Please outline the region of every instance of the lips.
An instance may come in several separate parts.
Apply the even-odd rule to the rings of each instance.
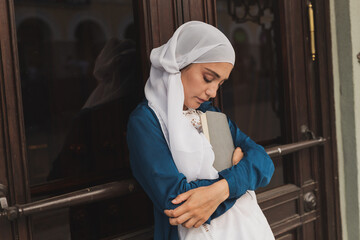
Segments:
[[[206,102],[207,100],[197,97],[196,97],[200,103]]]

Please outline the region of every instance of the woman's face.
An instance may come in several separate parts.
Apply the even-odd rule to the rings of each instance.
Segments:
[[[211,98],[215,98],[217,91],[219,87],[229,76],[234,66],[230,63],[220,62],[218,63],[194,63],[181,70],[181,78],[184,89],[184,109],[189,108],[198,108],[203,102],[207,101]]]

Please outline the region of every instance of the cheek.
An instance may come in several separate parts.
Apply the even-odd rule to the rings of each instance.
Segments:
[[[204,87],[205,84],[203,79],[202,76],[198,76],[200,77],[196,77],[192,78],[190,84],[189,82],[190,89],[193,93],[198,94],[198,93],[203,91]]]
[[[195,73],[189,74],[189,71],[188,74],[184,74],[182,78],[182,81],[184,89],[185,101],[188,100],[190,100],[192,97],[202,95],[202,92],[205,91],[205,87],[206,83],[204,82],[202,74],[193,74]]]
[[[194,91],[192,90],[196,88],[196,86],[194,84],[194,79],[190,78],[191,77],[187,77],[181,82],[183,82],[184,92],[186,96],[188,96]]]

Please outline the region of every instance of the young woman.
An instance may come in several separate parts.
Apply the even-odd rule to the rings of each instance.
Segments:
[[[184,24],[178,28],[170,40],[165,44],[151,52],[151,67],[150,76],[145,87],[146,99],[134,110],[129,119],[127,135],[132,170],[134,175],[153,202],[155,222],[154,239],[226,239],[265,240],[274,238],[266,219],[257,203],[254,190],[269,183],[274,170],[272,161],[263,149],[238,129],[230,119],[229,125],[236,150],[233,157],[234,167],[218,172],[213,168],[214,154],[210,144],[202,132],[198,112],[217,111],[208,100],[215,97],[218,88],[229,76],[235,62],[235,54],[230,42],[217,28],[201,22],[193,21]]]

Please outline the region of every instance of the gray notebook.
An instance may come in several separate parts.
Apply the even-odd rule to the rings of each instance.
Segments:
[[[232,156],[235,148],[234,147],[233,141],[229,127],[227,118],[225,114],[218,112],[208,111],[200,115],[203,130],[204,134],[212,145],[215,155],[214,168],[219,171],[221,171],[232,166]]]

